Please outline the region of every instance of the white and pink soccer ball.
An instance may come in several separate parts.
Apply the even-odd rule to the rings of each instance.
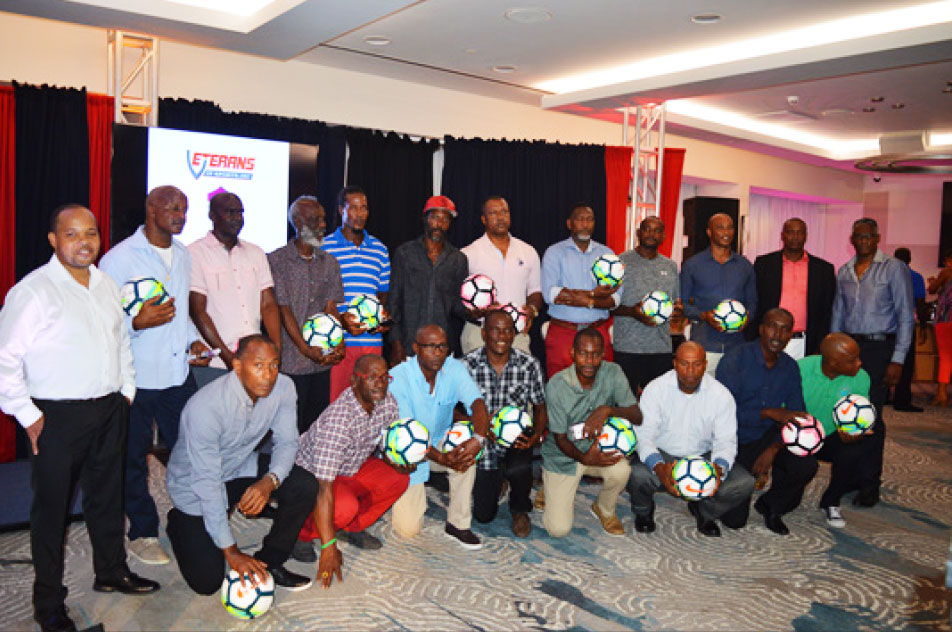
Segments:
[[[822,447],[825,437],[825,432],[821,423],[811,415],[805,415],[789,422],[781,428],[781,440],[790,452],[797,456],[806,456],[816,454]]]
[[[461,299],[463,303],[467,308],[477,310],[485,309],[496,303],[497,291],[494,281],[488,276],[481,274],[473,274],[466,278],[462,284],[460,290]]]

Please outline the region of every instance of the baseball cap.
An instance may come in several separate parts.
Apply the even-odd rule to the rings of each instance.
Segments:
[[[455,205],[449,197],[441,195],[439,196],[431,196],[427,201],[422,212],[426,214],[429,210],[440,209],[448,210],[454,218],[457,217],[457,213]]]

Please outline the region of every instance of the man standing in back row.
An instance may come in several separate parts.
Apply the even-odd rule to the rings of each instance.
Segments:
[[[696,254],[683,264],[681,274],[681,296],[685,304],[685,314],[692,321],[691,340],[701,344],[707,355],[707,371],[713,374],[720,359],[726,351],[744,342],[744,337],[738,333],[725,332],[714,316],[714,309],[722,300],[731,299],[740,301],[750,314],[756,314],[758,306],[756,282],[753,268],[747,259],[731,250],[735,232],[734,222],[728,214],[719,213],[711,216],[706,230],[710,243],[710,248]]]
[[[862,462],[858,494],[852,499],[855,506],[872,507],[879,501],[885,436],[884,406],[888,389],[898,383],[906,356],[912,342],[914,330],[914,307],[911,277],[907,267],[900,261],[887,255],[878,249],[880,237],[877,222],[869,217],[854,221],[851,239],[856,255],[839,269],[831,326],[832,331],[848,333],[859,344],[861,361],[870,378],[870,399],[878,412],[871,439],[863,442],[868,458]]]

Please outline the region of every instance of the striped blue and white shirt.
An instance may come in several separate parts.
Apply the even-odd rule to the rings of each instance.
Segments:
[[[345,298],[348,303],[359,294],[369,294],[375,297],[378,292],[389,292],[390,280],[390,263],[388,249],[382,242],[365,231],[360,247],[344,237],[340,227],[331,234],[325,237],[323,244],[323,250],[333,255],[339,263],[345,294]],[[382,346],[382,335],[368,333],[355,337],[345,332],[344,338],[347,346]],[[347,305],[341,305],[342,312]]]

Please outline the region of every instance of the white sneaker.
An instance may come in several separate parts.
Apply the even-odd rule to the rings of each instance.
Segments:
[[[835,528],[843,528],[846,526],[846,522],[841,513],[839,506],[829,506],[831,507],[821,508],[825,516],[829,526]]]
[[[158,538],[154,537],[144,537],[135,539],[130,541],[128,547],[129,552],[140,561],[149,565],[161,565],[168,564],[171,560],[160,544]]]

